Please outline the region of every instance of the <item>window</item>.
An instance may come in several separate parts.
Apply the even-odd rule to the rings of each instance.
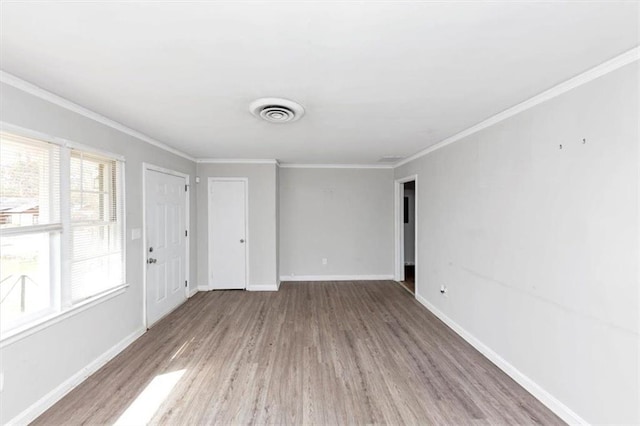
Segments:
[[[52,265],[52,258],[59,244],[62,227],[60,216],[60,147],[51,144],[3,134],[0,145],[0,211],[2,215],[0,249],[0,322],[2,327],[20,325],[32,319],[53,312],[57,306],[53,296],[59,279]]]
[[[0,325],[2,332],[28,326],[39,319],[69,310],[79,303],[100,295],[124,284],[124,225],[122,203],[122,162],[114,158],[3,132],[0,136]]]
[[[123,284],[123,239],[122,214],[118,200],[119,192],[118,188],[119,162],[112,159],[93,155],[73,150],[71,154],[70,167],[71,171],[70,182],[72,252],[71,259],[71,297],[74,302],[87,298],[113,287],[113,283]]]

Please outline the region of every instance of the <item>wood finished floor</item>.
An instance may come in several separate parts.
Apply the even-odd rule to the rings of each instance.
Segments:
[[[415,293],[415,266],[413,265],[405,265],[405,280],[401,282],[399,283],[414,295]]]
[[[154,424],[365,424],[562,424],[561,420],[426,310],[405,290],[393,282],[283,283],[279,292],[226,291],[198,293],[37,419],[35,425],[114,423],[156,376],[183,370],[183,374],[150,420]]]

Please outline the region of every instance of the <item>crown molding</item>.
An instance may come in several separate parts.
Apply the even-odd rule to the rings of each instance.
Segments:
[[[0,70],[0,82],[4,83],[66,109],[88,118],[183,158],[203,164],[274,164],[284,168],[363,169],[385,169],[396,168],[462,139],[580,86],[631,63],[640,60],[640,45],[630,50],[547,90],[529,99],[499,113],[479,123],[422,150],[413,155],[393,164],[312,164],[296,163],[280,164],[274,159],[221,159],[195,158],[162,142],[86,108],[4,71]]]
[[[280,168],[290,168],[313,169],[393,169],[395,165],[391,164],[316,164],[294,163],[287,163],[283,164],[280,164]]]
[[[279,165],[278,160],[274,159],[225,159],[203,158],[196,159],[196,163],[201,164],[272,164]]]
[[[394,168],[401,166],[405,164],[462,139],[538,105],[607,74],[633,62],[640,60],[640,45],[636,47],[553,87],[529,99],[503,111],[479,123],[441,141],[426,148],[413,155],[402,160],[394,164]]]
[[[25,92],[56,105],[95,121],[152,145],[171,153],[192,161],[196,161],[195,158],[185,153],[142,133],[88,109],[62,97],[4,71],[0,69],[0,82],[4,83]]]

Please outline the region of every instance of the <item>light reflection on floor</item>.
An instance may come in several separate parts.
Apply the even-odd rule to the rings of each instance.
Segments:
[[[183,369],[156,376],[147,386],[118,419],[113,425],[121,426],[144,425],[148,423],[183,375],[187,370]]]

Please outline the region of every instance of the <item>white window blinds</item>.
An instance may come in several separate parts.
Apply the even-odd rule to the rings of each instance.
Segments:
[[[60,162],[61,150],[59,146],[2,132],[0,136],[0,332],[26,324],[55,310],[57,303],[54,296],[59,282],[59,268],[55,264],[59,260],[62,225],[60,213]]]
[[[23,227],[37,225],[57,224],[61,226],[60,213],[60,147],[56,145],[1,132],[0,155],[1,172],[0,187],[0,227],[5,228]]]
[[[124,283],[124,228],[122,202],[122,163],[114,159],[72,149],[70,161],[70,190],[71,236],[70,244],[71,260],[71,299],[74,303],[98,294]]]
[[[122,159],[103,153],[94,153],[88,148],[51,138],[46,141],[1,131],[0,139],[0,340],[8,330],[16,330],[36,322],[41,318],[73,308],[75,304],[100,295],[125,283],[123,179],[124,169]]]

